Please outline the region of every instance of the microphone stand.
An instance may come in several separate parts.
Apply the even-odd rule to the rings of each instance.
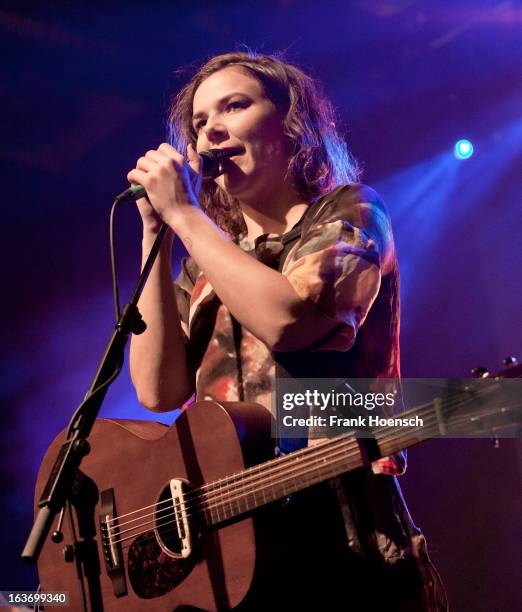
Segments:
[[[139,336],[147,327],[136,307],[168,228],[166,224],[162,223],[129,302],[124,308],[108,343],[93,380],[84,399],[71,418],[65,441],[61,447],[39,501],[39,510],[21,556],[22,560],[29,564],[36,564],[55,516],[60,513],[57,529],[53,533],[51,538],[56,544],[63,540],[61,528],[66,506],[68,507],[74,546],[65,546],[64,557],[66,561],[76,561],[83,610],[88,610],[83,578],[87,577],[93,611],[103,608],[99,579],[100,569],[94,537],[96,531],[92,515],[97,500],[92,497],[98,490],[84,491],[81,496],[74,492],[75,481],[79,480],[79,467],[83,458],[90,452],[88,438],[97,417],[107,390],[120,373],[124,359],[124,350],[131,332]],[[228,159],[243,152],[241,147],[213,149],[201,153],[201,179],[206,180],[214,179],[225,171],[225,164]],[[125,200],[134,200],[146,196],[143,186],[135,185],[118,195],[115,203]],[[71,509],[72,505],[76,506],[80,537],[84,538],[82,542],[78,542],[75,532]]]
[[[65,505],[73,499],[72,486],[82,460],[90,451],[88,438],[97,417],[106,393],[110,385],[118,375],[124,362],[124,351],[130,333],[139,334],[146,330],[146,326],[137,307],[138,302],[155,260],[168,227],[164,222],[160,228],[142,271],[131,299],[124,308],[112,334],[85,398],[74,414],[70,422],[66,439],[60,450],[38,504],[39,510],[21,556],[22,560],[30,565],[36,563],[56,514],[61,512],[59,524],[60,529]],[[59,543],[63,537],[59,531],[54,531],[52,540]]]

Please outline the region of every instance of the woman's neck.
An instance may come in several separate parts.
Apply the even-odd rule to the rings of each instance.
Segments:
[[[256,238],[262,234],[271,233],[282,234],[290,230],[299,220],[307,209],[309,205],[302,197],[293,191],[281,191],[276,196],[268,197],[261,203],[251,203],[239,202],[247,228],[247,239],[253,243]]]

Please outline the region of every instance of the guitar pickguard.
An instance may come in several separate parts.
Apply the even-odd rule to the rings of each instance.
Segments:
[[[140,535],[132,544],[128,552],[128,576],[135,594],[139,597],[145,599],[151,599],[165,594],[177,587],[190,573],[196,562],[190,557],[186,559],[179,558],[175,559],[163,552],[157,541],[155,532],[151,530]]]

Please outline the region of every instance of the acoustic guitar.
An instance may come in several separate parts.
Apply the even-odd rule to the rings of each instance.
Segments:
[[[199,402],[184,411],[170,428],[156,422],[98,419],[89,438],[91,449],[75,479],[74,494],[63,528],[64,543],[58,544],[48,539],[41,552],[38,567],[42,590],[69,591],[71,609],[81,610],[83,597],[91,610],[164,611],[189,606],[204,610],[232,610],[243,601],[259,573],[264,542],[256,538],[257,511],[298,492],[366,465],[364,455],[353,433],[330,439],[274,459],[270,413],[258,404]],[[384,427],[373,430],[373,439],[383,457],[445,432],[455,435],[482,435],[519,421],[521,400],[505,399],[505,390],[498,378],[491,378],[486,386],[479,380],[448,396],[409,411],[400,416],[419,415],[424,421],[423,429]],[[50,446],[43,460],[36,484],[37,503],[64,438],[63,431]],[[520,365],[507,370],[509,377],[521,376]],[[83,575],[84,593],[79,589],[78,574]],[[74,549],[72,526],[79,543]]]

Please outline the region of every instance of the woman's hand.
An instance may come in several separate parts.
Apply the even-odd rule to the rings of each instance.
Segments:
[[[199,207],[197,196],[201,185],[201,160],[199,156],[190,144],[187,149],[188,164],[180,153],[170,145],[166,143],[162,143],[157,150],[151,150],[138,159],[135,169],[128,173],[127,178],[131,183],[143,185],[147,193],[147,199],[143,198],[137,201],[138,209],[142,218],[145,232],[157,233],[162,221],[173,227],[177,217],[183,213],[184,207]]]

